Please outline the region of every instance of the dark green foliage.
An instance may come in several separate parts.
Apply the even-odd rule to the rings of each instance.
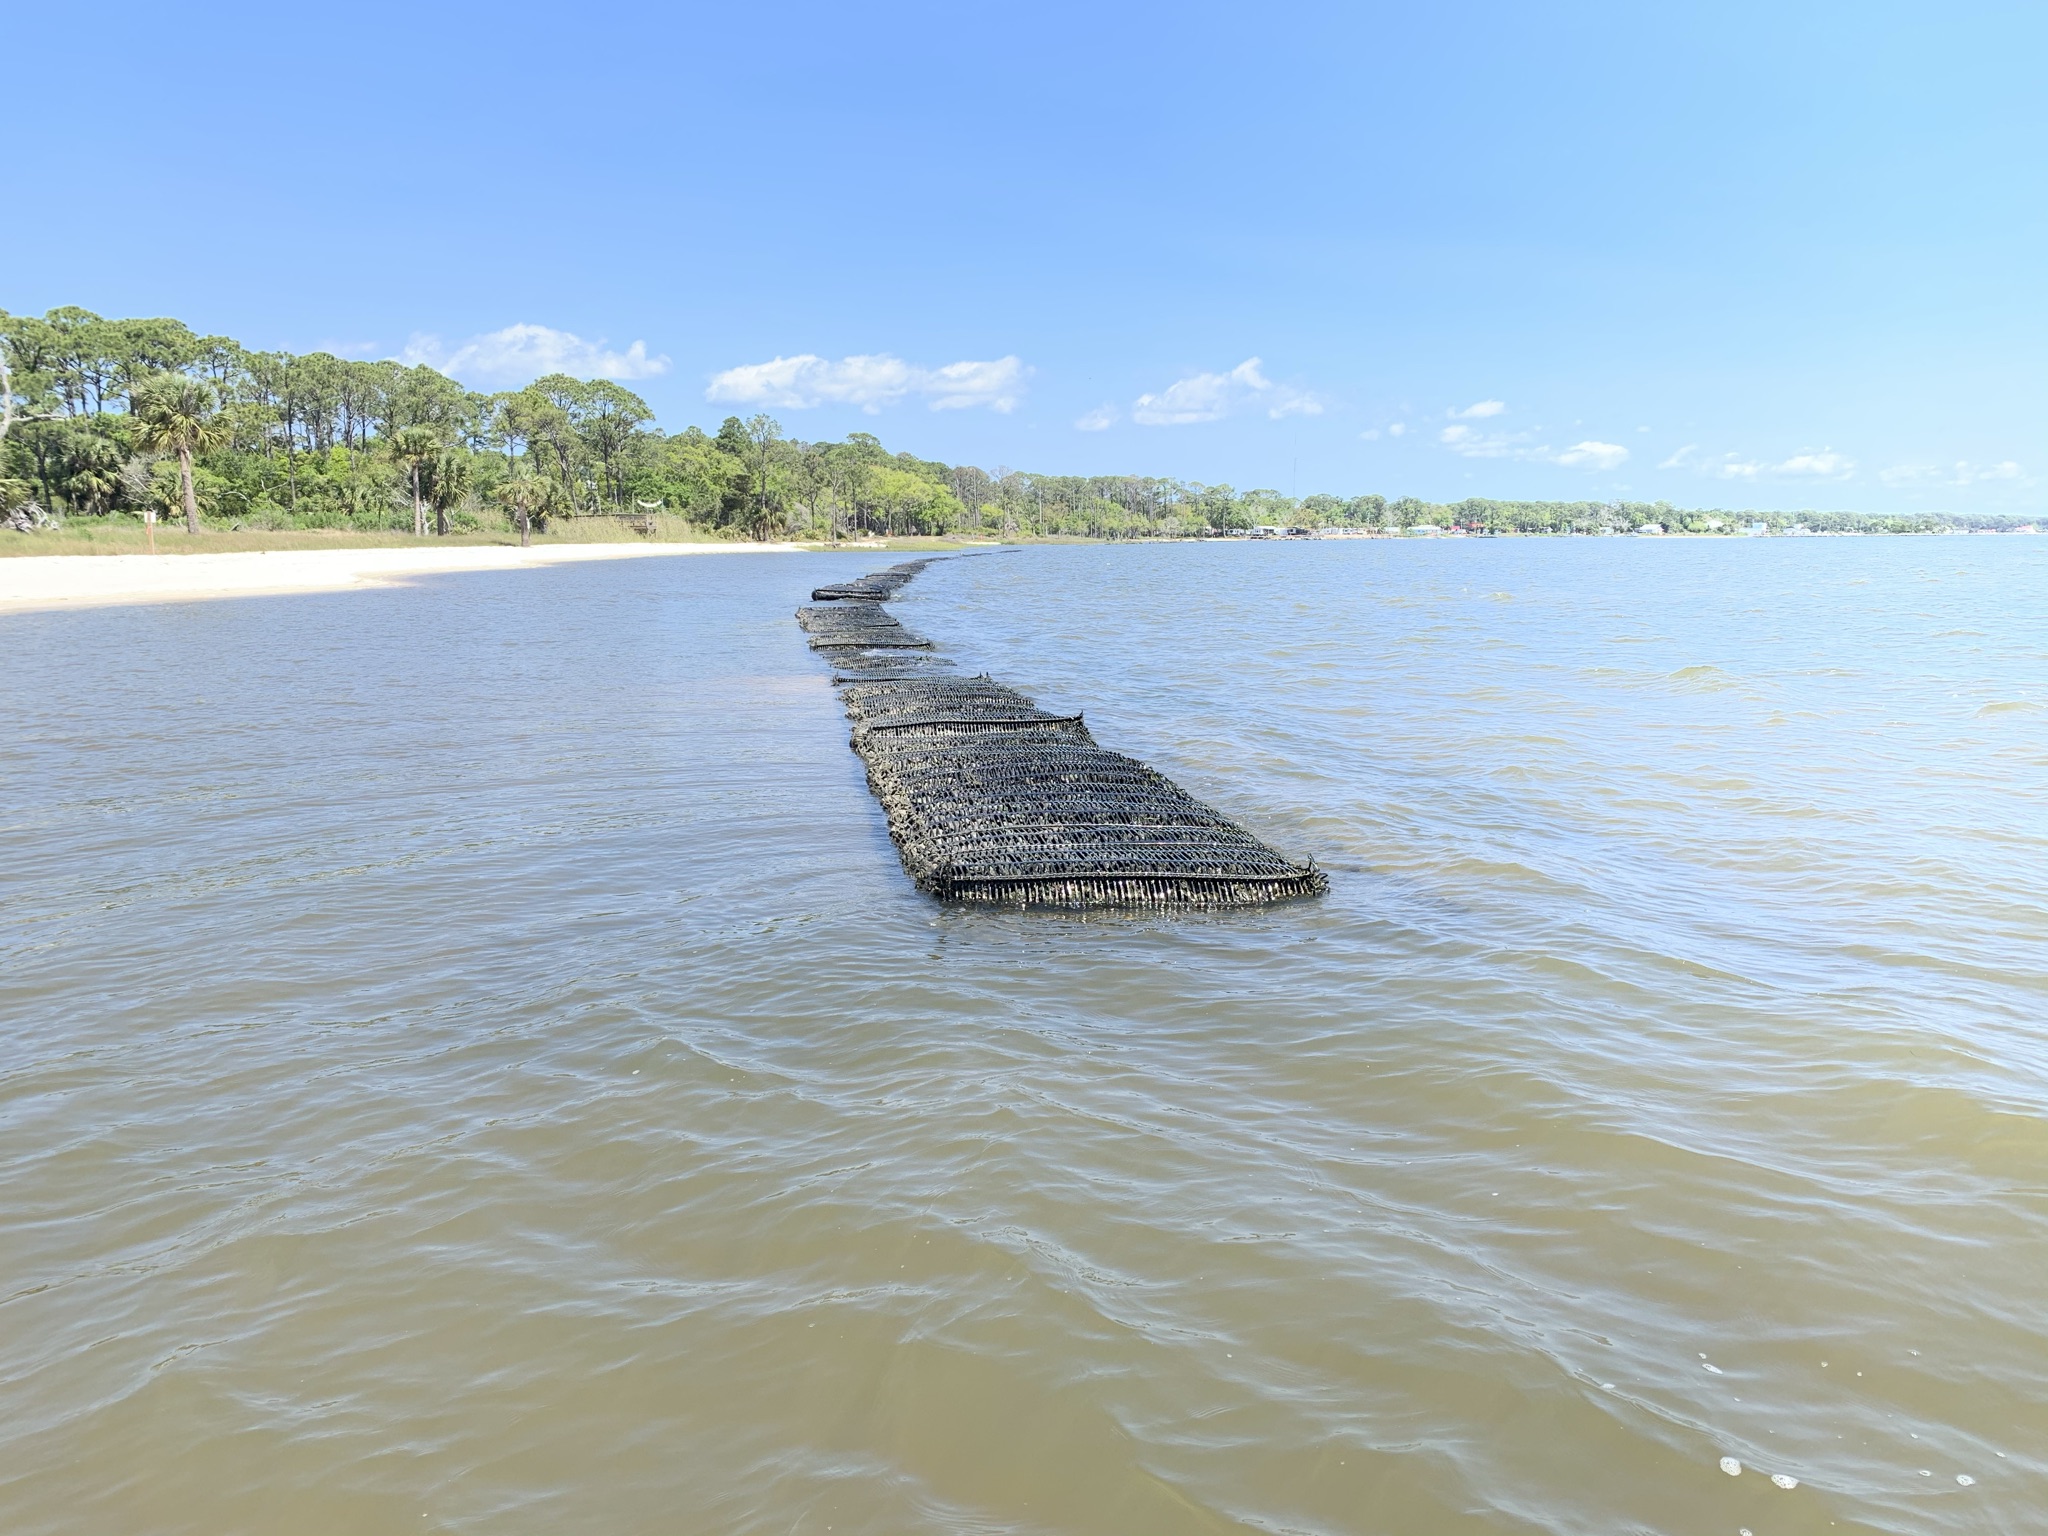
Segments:
[[[316,354],[258,353],[168,319],[109,320],[70,306],[36,318],[0,314],[0,330],[20,411],[0,455],[0,479],[11,497],[69,516],[137,515],[153,504],[166,513],[164,487],[173,481],[196,501],[196,518],[220,527],[515,527],[519,507],[532,523],[665,512],[704,530],[755,538],[897,535],[1191,537],[1268,527],[1402,531],[1430,526],[1500,534],[1615,533],[1653,522],[1672,532],[1733,532],[1757,522],[1775,531],[1884,532],[2014,525],[2015,519],[1687,511],[1661,503],[1455,502],[1318,494],[1299,500],[1271,491],[1139,476],[1058,476],[950,465],[889,451],[867,432],[833,444],[797,441],[766,414],[666,435],[643,400],[614,382],[550,375],[514,392],[476,393],[431,368]],[[216,407],[191,442],[189,480],[176,464],[175,436],[143,433],[133,409],[136,394],[169,375],[203,383]],[[536,482],[506,498],[498,488],[515,471]]]

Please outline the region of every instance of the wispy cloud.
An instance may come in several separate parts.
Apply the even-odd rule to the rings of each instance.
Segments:
[[[1452,419],[1485,419],[1502,414],[1507,408],[1505,402],[1495,399],[1485,399],[1462,408],[1454,408],[1447,411],[1446,415]]]
[[[1585,440],[1560,450],[1538,441],[1535,432],[1482,432],[1462,423],[1442,428],[1437,439],[1442,445],[1467,458],[1509,459],[1600,471],[1616,469],[1630,458],[1627,447],[1595,440]]]
[[[1406,423],[1397,422],[1388,427],[1387,432],[1390,437],[1399,437],[1405,435],[1408,429]]]
[[[888,354],[855,355],[834,362],[810,353],[727,369],[713,376],[706,390],[706,400],[804,410],[826,404],[852,404],[870,415],[912,396],[924,398],[933,411],[985,407],[1004,414],[1015,408],[1031,370],[1015,356],[983,361],[960,361],[934,368],[920,367]]]
[[[1581,467],[1604,471],[1617,468],[1629,459],[1631,452],[1624,446],[1593,440],[1580,442],[1554,455],[1551,461],[1564,467]]]
[[[1791,477],[1807,477],[1837,479],[1846,479],[1854,475],[1855,462],[1831,450],[1796,454],[1773,467],[1775,473]]]
[[[644,342],[636,340],[623,352],[608,349],[602,339],[590,343],[570,332],[522,322],[448,346],[436,334],[414,333],[398,358],[408,365],[425,364],[456,378],[494,383],[521,383],[552,373],[620,380],[636,380],[665,374],[671,366],[667,355],[649,356]]]
[[[1979,464],[1968,461],[1957,461],[1947,466],[1929,463],[1899,465],[1880,471],[1879,479],[1892,486],[1951,486],[1960,487],[1989,482],[2004,482],[2025,485],[2033,483],[2016,461],[2006,460],[1991,464]]]
[[[1523,458],[1531,456],[1537,450],[1532,433],[1486,433],[1461,423],[1443,428],[1439,434],[1439,442],[1462,456],[1473,458]]]
[[[1855,461],[1830,449],[1804,452],[1776,462],[1764,461],[1730,452],[1715,456],[1702,454],[1697,444],[1685,444],[1657,465],[1661,469],[1691,469],[1698,473],[1719,479],[1749,481],[1764,479],[1822,479],[1845,480],[1852,478],[1856,470]]]
[[[1685,444],[1658,465],[1660,469],[1690,468],[1700,473],[1723,479],[1753,480],[1765,471],[1766,466],[1756,461],[1742,459],[1739,455],[1728,453],[1716,458],[1701,456],[1698,444]]]
[[[1114,405],[1106,403],[1087,412],[1075,421],[1074,425],[1079,431],[1093,432],[1105,430],[1119,421],[1119,414]]]
[[[1292,415],[1320,415],[1325,406],[1314,394],[1275,384],[1262,373],[1262,360],[1253,356],[1226,373],[1199,373],[1181,379],[1160,392],[1140,395],[1131,408],[1132,421],[1145,425],[1184,425],[1216,420],[1248,407],[1263,407],[1270,418],[1277,419]]]

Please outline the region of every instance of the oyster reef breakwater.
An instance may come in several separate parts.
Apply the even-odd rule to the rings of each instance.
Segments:
[[[940,898],[971,902],[1079,908],[1247,907],[1323,893],[1328,878],[1311,863],[1296,865],[1144,764],[1096,744],[1080,716],[1042,711],[1029,697],[984,675],[959,679],[929,640],[904,628],[882,604],[932,562],[922,559],[818,590],[797,616],[813,647],[831,658],[871,789],[883,806],[905,868],[920,889]]]

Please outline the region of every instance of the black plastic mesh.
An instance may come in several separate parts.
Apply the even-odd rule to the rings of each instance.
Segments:
[[[1094,742],[1081,716],[1042,711],[1028,696],[984,676],[960,677],[879,606],[929,562],[919,561],[813,593],[844,606],[800,609],[799,621],[831,659],[870,786],[883,807],[906,870],[921,890],[948,901],[1078,908],[1243,907],[1322,893],[1328,878],[1311,863],[1295,864],[1154,770]]]
[[[816,589],[812,595],[814,601],[861,599],[880,601],[890,597],[931,563],[929,559],[908,562],[843,583],[832,584]]]

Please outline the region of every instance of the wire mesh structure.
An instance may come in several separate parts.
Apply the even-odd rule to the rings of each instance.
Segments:
[[[797,616],[813,647],[830,658],[872,792],[881,804],[906,871],[921,890],[946,901],[1071,909],[1252,907],[1322,893],[1328,879],[1312,862],[1294,863],[1154,770],[1094,742],[1081,716],[1043,711],[1027,696],[986,676],[962,677],[880,605],[931,562],[920,560],[818,590]]]

